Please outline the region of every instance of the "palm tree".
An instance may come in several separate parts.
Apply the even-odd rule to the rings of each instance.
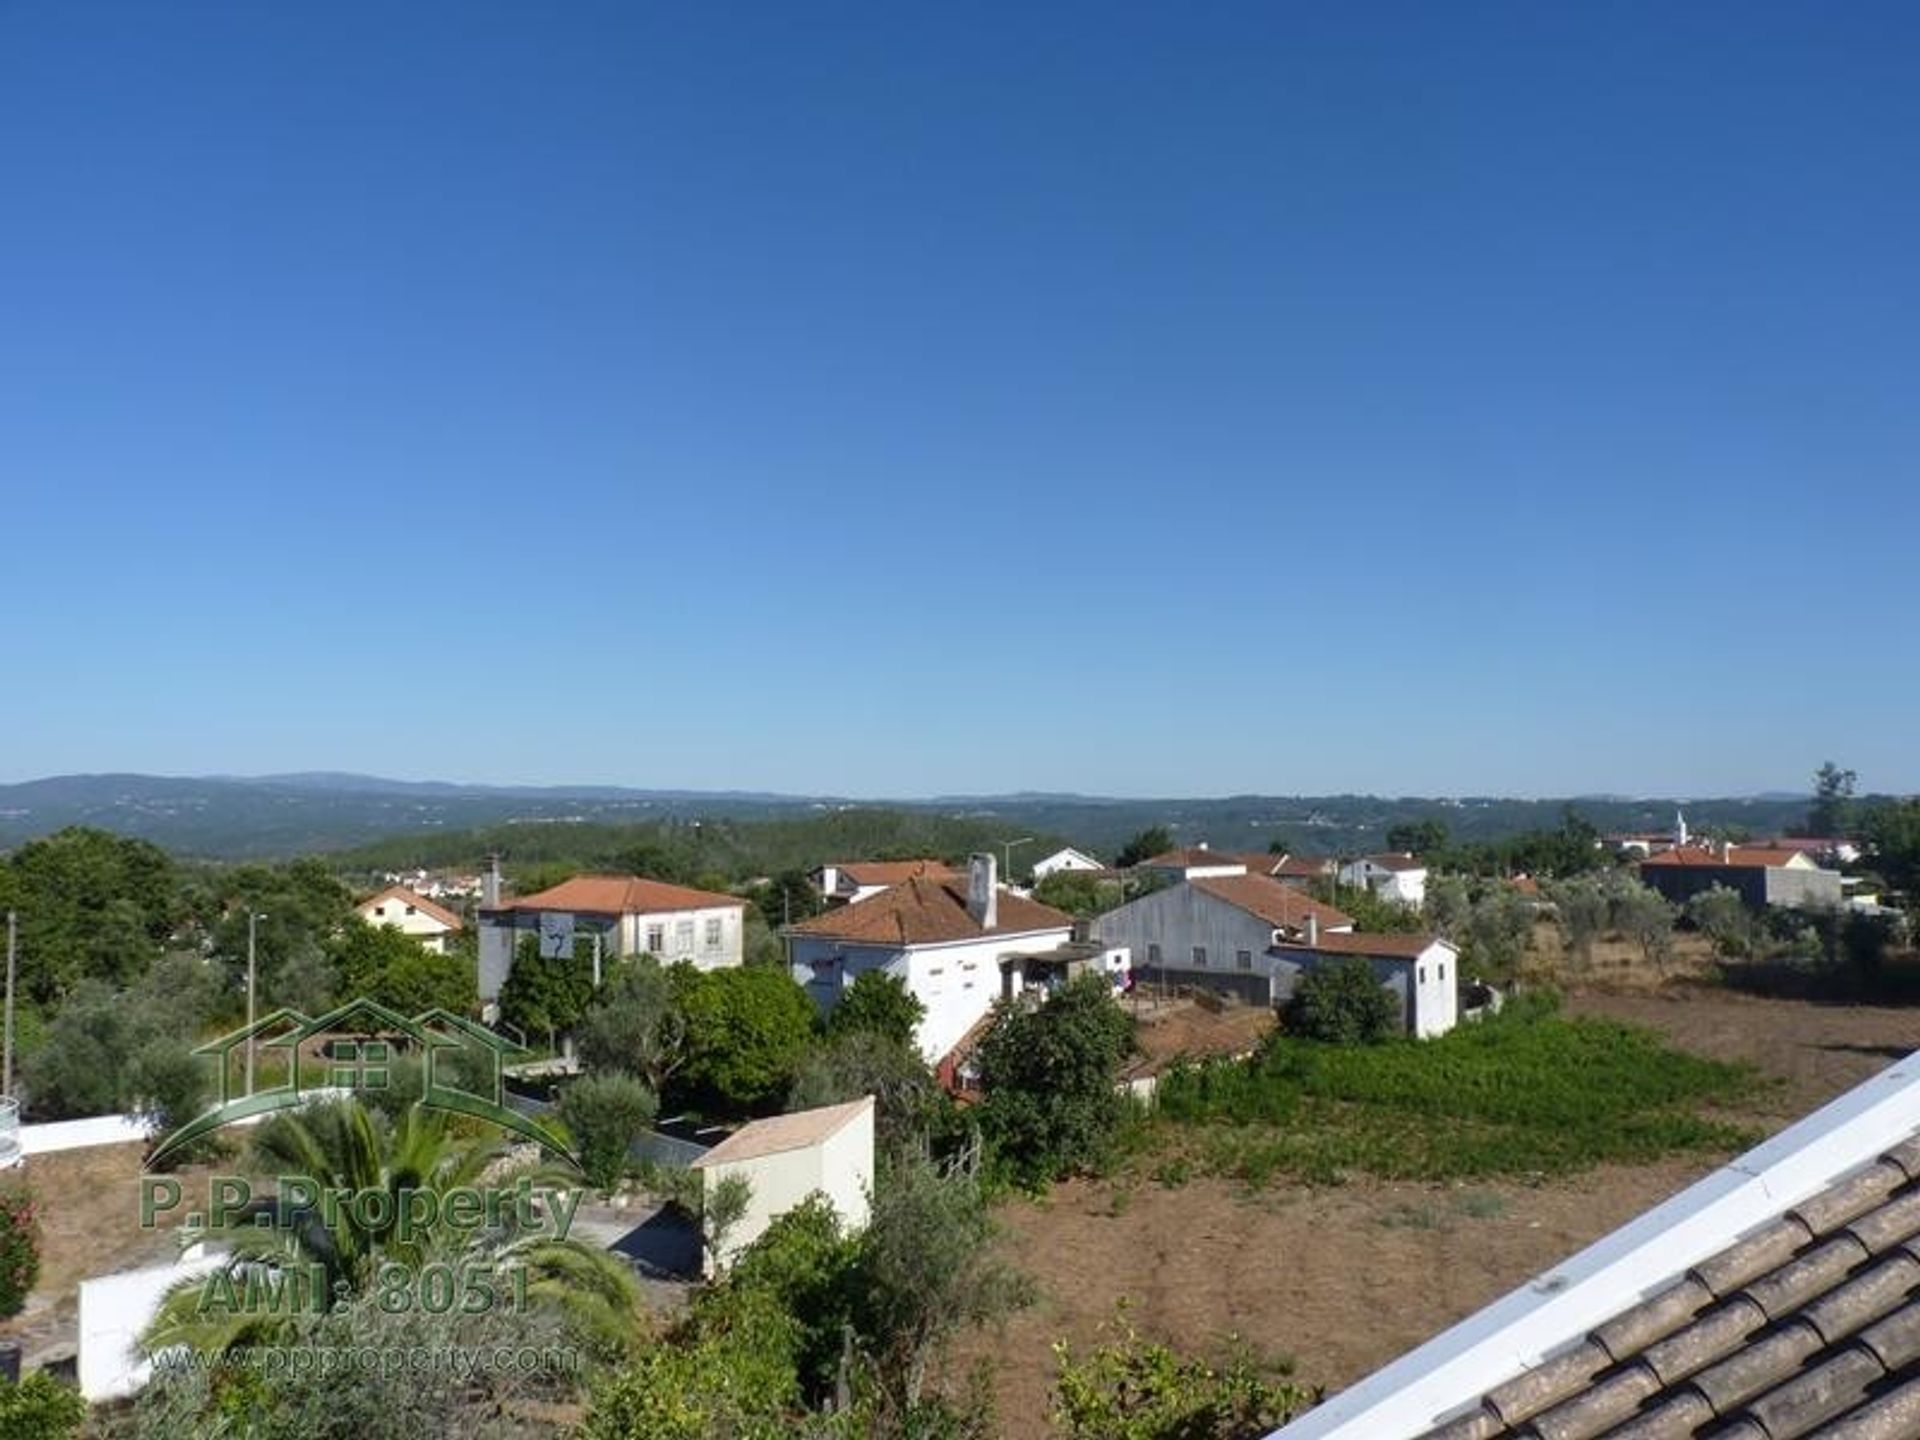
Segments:
[[[413,1227],[401,1221],[406,1192],[446,1193],[475,1185],[502,1153],[501,1146],[452,1134],[445,1114],[414,1105],[388,1125],[354,1098],[313,1103],[263,1123],[252,1144],[253,1157],[262,1172],[305,1180],[318,1194],[386,1193],[385,1206],[312,1206],[281,1194],[252,1202],[222,1229],[198,1231],[194,1237],[228,1247],[222,1271],[237,1295],[282,1285],[294,1297],[309,1277],[320,1277],[328,1304],[373,1292],[385,1268],[396,1263],[416,1277],[428,1263],[445,1262],[457,1273],[485,1276],[493,1304],[505,1302],[516,1269],[525,1272],[516,1297],[528,1309],[554,1314],[594,1347],[618,1351],[632,1335],[638,1287],[624,1262],[604,1250],[523,1226],[508,1206],[481,1228]],[[209,1277],[195,1277],[172,1289],[141,1340],[148,1353],[183,1344],[208,1354],[289,1339],[300,1321],[300,1304],[207,1309],[202,1303]]]

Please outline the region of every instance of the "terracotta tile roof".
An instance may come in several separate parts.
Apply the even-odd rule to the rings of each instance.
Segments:
[[[1247,857],[1229,852],[1196,847],[1171,850],[1150,858],[1143,863],[1146,867],[1166,869],[1185,869],[1193,867],[1247,865]]]
[[[861,886],[893,886],[921,876],[944,877],[961,873],[940,859],[926,858],[900,861],[851,862],[830,867]]]
[[[1372,932],[1366,933],[1323,933],[1313,945],[1302,943],[1288,944],[1280,948],[1306,950],[1317,953],[1342,954],[1398,959],[1416,959],[1437,941],[1435,936],[1415,933]]]
[[[1071,915],[1001,888],[997,896],[996,923],[991,931],[982,928],[968,911],[966,880],[919,877],[890,888],[859,903],[832,908],[820,916],[786,927],[789,934],[885,945],[942,943],[991,935],[1014,935],[1072,927]]]
[[[629,875],[579,875],[541,892],[507,901],[501,909],[524,911],[555,911],[617,915],[657,913],[728,906],[743,908],[746,902],[741,898]]]
[[[400,885],[393,885],[357,903],[355,909],[363,913],[388,900],[400,901],[453,930],[463,930],[464,922],[456,913]]]
[[[1409,852],[1383,852],[1362,857],[1363,861],[1370,863],[1379,868],[1395,871],[1406,871],[1427,869],[1426,862]]]
[[[1352,926],[1353,919],[1332,906],[1313,899],[1297,889],[1265,875],[1238,875],[1234,876],[1196,878],[1188,882],[1197,890],[1223,900],[1277,928],[1304,929],[1310,916],[1316,918],[1323,932],[1334,927]]]
[[[1331,859],[1324,857],[1294,856],[1290,854],[1279,858],[1279,863],[1272,867],[1271,874],[1293,878],[1314,879],[1325,877],[1337,867]]]
[[[875,1105],[873,1096],[865,1096],[852,1102],[810,1109],[749,1122],[693,1162],[691,1168],[699,1169],[718,1164],[739,1162],[819,1144],[833,1136]]]
[[[1817,1434],[1830,1440],[1893,1440],[1920,1435],[1920,1138],[1914,1136],[1830,1184],[1595,1327],[1542,1363],[1484,1393],[1475,1408],[1426,1434],[1421,1440],[1562,1440],[1724,1437],[1728,1440],[1780,1440]]]
[[[1641,861],[1641,865],[1680,867],[1689,866],[1728,866],[1745,868],[1782,866],[1805,853],[1800,850],[1776,847],[1734,846],[1724,854],[1716,847],[1686,846],[1654,854]]]

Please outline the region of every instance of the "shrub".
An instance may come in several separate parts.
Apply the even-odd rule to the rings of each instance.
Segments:
[[[735,1112],[759,1107],[783,1094],[812,1042],[815,1028],[815,1007],[802,988],[783,971],[761,968],[742,968],[700,972],[683,963],[669,972],[686,1028],[686,1060],[674,1080],[692,1099],[712,1101]]]
[[[38,1226],[36,1208],[31,1192],[18,1184],[0,1188],[0,1319],[10,1318],[21,1311],[38,1277],[40,1265]]]
[[[618,1184],[627,1169],[630,1145],[646,1131],[657,1113],[657,1098],[642,1083],[625,1074],[587,1075],[570,1083],[560,1094],[559,1113],[574,1140],[584,1172],[591,1183],[601,1190],[610,1190]]]
[[[1374,975],[1371,965],[1359,956],[1345,956],[1321,964],[1300,978],[1287,1013],[1288,1028],[1305,1038],[1340,1044],[1375,1043],[1403,1030],[1398,1003]]]
[[[61,1440],[78,1435],[87,1407],[77,1391],[55,1380],[43,1371],[36,1371],[24,1377],[18,1384],[0,1383],[0,1440]]]
[[[1143,1338],[1127,1320],[1123,1309],[1113,1336],[1097,1346],[1085,1360],[1076,1361],[1064,1342],[1053,1345],[1058,1369],[1053,1420],[1069,1440],[1250,1440],[1265,1435],[1317,1400],[1317,1394],[1295,1384],[1265,1379],[1243,1352],[1220,1370]]]

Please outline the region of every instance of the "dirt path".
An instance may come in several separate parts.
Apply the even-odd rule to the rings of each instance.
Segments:
[[[995,1335],[974,1336],[963,1350],[958,1368],[983,1357],[994,1363],[1000,1429],[1014,1439],[1045,1436],[1056,1337],[1084,1349],[1124,1296],[1142,1333],[1202,1354],[1219,1354],[1235,1332],[1264,1357],[1292,1356],[1298,1380],[1336,1391],[1574,1252],[1714,1168],[1716,1160],[1698,1157],[1643,1166],[1614,1166],[1547,1184],[1398,1185],[1364,1182],[1327,1190],[1284,1184],[1250,1196],[1229,1182],[1199,1179],[1180,1188],[1081,1182],[1059,1187],[1044,1204],[1016,1203],[1001,1211],[1013,1253],[1041,1287],[1041,1301]],[[1920,1011],[1765,1000],[1692,987],[1666,995],[1616,994],[1576,998],[1568,1009],[1652,1026],[1697,1053],[1752,1062],[1775,1082],[1756,1093],[1750,1120],[1775,1130],[1920,1046]]]

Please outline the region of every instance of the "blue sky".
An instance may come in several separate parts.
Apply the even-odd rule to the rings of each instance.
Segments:
[[[193,773],[335,768],[417,777],[902,794],[1047,788],[1123,794],[1721,792],[1795,786],[1830,755],[1880,789],[1920,788],[1913,559],[1920,362],[1920,11],[1907,4],[987,5],[37,4],[0,2],[0,689],[0,780],[83,769]]]

